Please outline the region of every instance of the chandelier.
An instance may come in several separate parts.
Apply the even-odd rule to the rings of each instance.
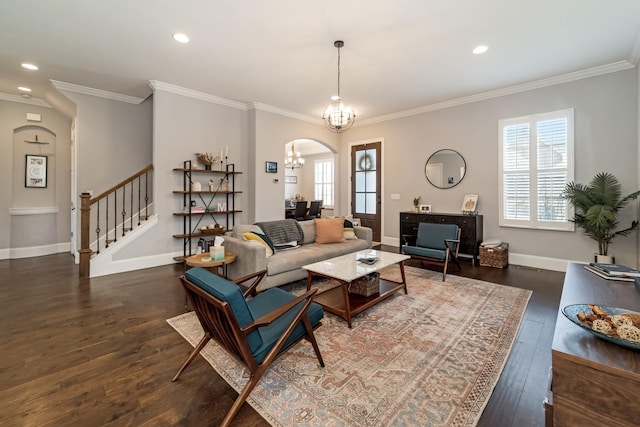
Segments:
[[[354,123],[356,116],[352,109],[341,100],[340,95],[340,48],[344,47],[344,42],[340,40],[334,42],[334,46],[338,49],[338,74],[337,96],[331,96],[332,101],[325,110],[322,118],[329,129],[337,133],[343,132],[350,128]]]
[[[305,162],[305,159],[301,157],[301,153],[299,151],[295,151],[294,143],[292,141],[291,146],[291,150],[288,151],[285,160],[285,168],[291,168],[292,170],[295,168],[299,168],[303,166]]]

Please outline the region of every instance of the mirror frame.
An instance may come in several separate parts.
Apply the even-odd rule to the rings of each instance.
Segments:
[[[434,152],[426,161],[424,170],[425,176],[428,182],[435,187],[441,189],[449,189],[454,187],[458,185],[463,180],[467,173],[467,167],[465,158],[457,151],[452,149],[441,149]],[[456,182],[452,184],[447,184],[443,182],[441,186],[437,185],[430,180],[427,171],[427,167],[432,159],[437,155],[444,152],[450,152],[457,155],[462,162],[464,169],[464,173],[460,179]]]

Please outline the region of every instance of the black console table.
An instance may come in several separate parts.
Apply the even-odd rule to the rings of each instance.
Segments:
[[[477,215],[456,214],[440,213],[426,213],[400,212],[400,244],[403,245],[402,236],[409,236],[408,240],[411,245],[415,244],[415,238],[417,234],[418,224],[422,222],[456,224],[461,230],[460,244],[459,253],[473,256],[473,264],[477,261],[479,253],[479,246],[483,239],[483,215]]]

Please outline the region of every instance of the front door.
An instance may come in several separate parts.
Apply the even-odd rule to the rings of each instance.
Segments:
[[[352,146],[351,151],[351,168],[352,172],[351,183],[351,212],[354,218],[359,218],[362,226],[370,227],[373,231],[373,241],[377,242],[381,242],[381,142]]]

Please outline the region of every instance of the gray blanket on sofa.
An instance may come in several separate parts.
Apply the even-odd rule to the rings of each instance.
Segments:
[[[292,242],[301,243],[303,239],[303,233],[298,223],[295,219],[285,219],[276,221],[260,222],[256,223],[276,247],[285,245]]]

